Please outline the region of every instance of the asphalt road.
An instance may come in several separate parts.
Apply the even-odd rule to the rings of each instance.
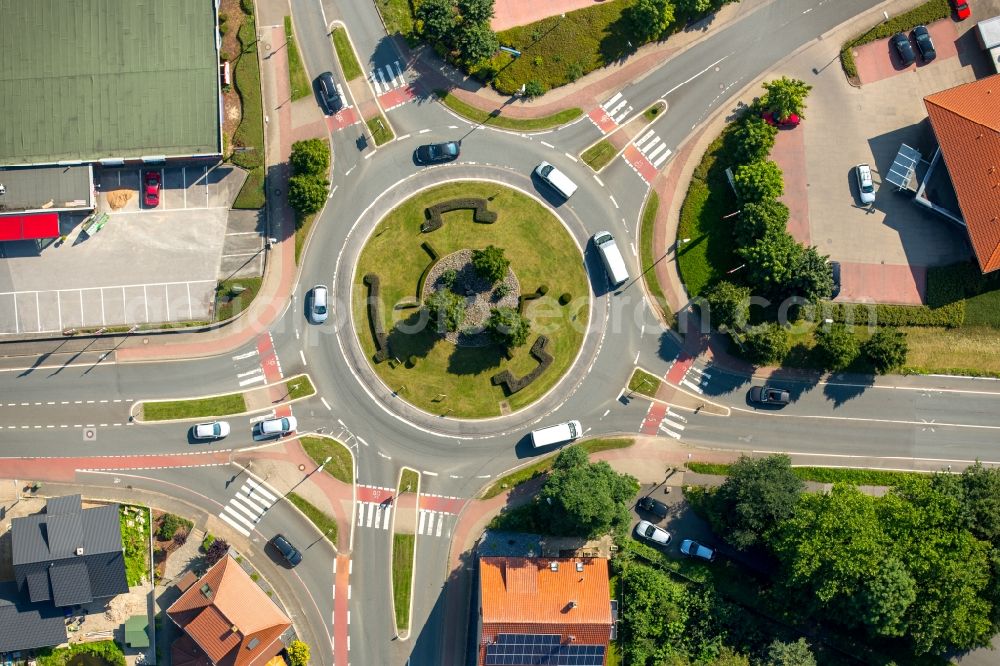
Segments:
[[[486,422],[466,422],[419,413],[375,379],[361,355],[349,319],[353,259],[379,217],[393,205],[429,184],[455,178],[485,178],[514,186],[549,204],[583,248],[594,232],[607,228],[619,239],[632,275],[637,275],[637,224],[647,185],[620,159],[596,178],[573,157],[601,135],[586,118],[545,134],[527,135],[484,128],[457,118],[437,103],[419,100],[386,113],[401,139],[380,148],[358,146],[359,126],[333,133],[335,191],[316,225],[292,304],[270,330],[285,375],[308,371],[320,394],[293,407],[302,431],[322,429],[351,442],[358,454],[358,482],[393,487],[402,464],[431,473],[422,479],[435,494],[470,497],[490,478],[534,455],[523,438],[535,424],[579,418],[590,435],[639,432],[647,403],[620,398],[634,364],[664,375],[680,348],[649,311],[637,283],[612,292],[592,251],[583,254],[593,289],[591,325],[582,354],[556,392],[521,413]],[[889,385],[787,383],[795,402],[782,412],[762,412],[745,402],[750,379],[709,367],[699,388],[706,399],[732,407],[729,417],[690,413],[682,439],[690,444],[762,451],[772,450],[895,458],[903,468],[915,459],[994,460],[1000,385],[963,379],[903,377]],[[52,344],[46,354],[0,357],[0,455],[15,457],[189,451],[185,425],[126,425],[130,401],[233,391],[254,377],[249,345],[217,357],[172,363],[117,364],[99,343],[89,349]],[[652,126],[674,155],[701,122],[728,103],[733,94],[801,46],[876,4],[873,0],[774,0],[724,26],[620,91],[638,111],[663,98],[669,109]],[[448,537],[418,535],[412,633],[408,641],[393,640],[388,531],[358,528],[354,542],[350,631],[352,663],[440,664]],[[339,69],[326,31],[331,21],[346,22],[366,73],[400,59],[371,2],[293,0],[291,5],[303,58],[310,74]],[[331,633],[331,555],[315,552],[294,573],[260,567],[280,590],[297,598],[317,646]],[[167,483],[213,513],[229,501],[229,468],[206,468],[202,472],[160,470],[134,482],[162,492]],[[255,544],[282,530],[297,543],[310,543],[309,528],[280,502],[256,527]],[[412,163],[411,153],[418,143],[462,139],[462,158],[453,164],[424,170]],[[541,159],[554,164],[582,186],[571,200],[563,203],[529,174]],[[305,323],[303,315],[305,289],[315,284],[331,285],[334,295],[332,320],[321,328]],[[250,445],[250,417],[232,417],[233,435],[215,448],[240,448]],[[80,429],[97,427],[97,441],[83,444]],[[316,648],[313,658],[329,664],[333,657]]]

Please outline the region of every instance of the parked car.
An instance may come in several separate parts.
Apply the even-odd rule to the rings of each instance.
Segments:
[[[320,324],[326,321],[328,317],[328,288],[324,285],[316,285],[311,290],[309,308],[309,317],[313,323]]]
[[[672,537],[667,531],[644,520],[640,520],[636,528],[636,532],[643,538],[657,545],[667,546],[671,541]]]
[[[788,391],[764,385],[766,386],[755,386],[750,389],[749,397],[751,401],[764,405],[784,406],[790,403],[790,395]]]
[[[971,16],[971,10],[967,2],[963,0],[949,0],[956,13],[957,20],[964,20],[970,16]]]
[[[267,419],[255,424],[252,432],[254,437],[259,438],[264,438],[277,437],[285,435],[296,430],[297,426],[297,419],[293,416],[288,417]]]
[[[331,72],[327,71],[320,74],[317,78],[317,86],[321,103],[326,114],[331,115],[335,114],[343,108],[344,103],[337,86],[334,78]]]
[[[793,128],[799,125],[802,119],[794,113],[784,118],[776,118],[774,112],[765,112],[760,115],[769,125],[776,126],[780,128]]]
[[[690,539],[686,539],[681,542],[680,549],[681,553],[686,556],[710,562],[714,560],[716,555],[715,550]]]
[[[914,28],[912,32],[915,41],[922,58],[925,62],[929,62],[935,59],[936,55],[932,39],[928,30],[925,26],[921,25]]]
[[[211,440],[222,439],[230,434],[230,426],[228,422],[222,421],[209,422],[197,424],[192,429],[192,435],[195,440]]]
[[[645,496],[640,499],[637,504],[638,508],[654,514],[660,518],[665,518],[668,514],[668,507],[664,503],[649,496]]]
[[[287,563],[291,567],[297,566],[302,560],[302,555],[300,551],[292,545],[290,541],[281,534],[278,534],[272,538],[271,542],[279,553]]]
[[[898,54],[901,61],[904,66],[912,65],[915,61],[915,54],[908,38],[904,33],[900,32],[892,36],[890,40]]]
[[[860,164],[855,167],[855,171],[858,184],[860,199],[862,203],[867,204],[873,203],[875,199],[875,190],[871,170],[868,164]]]
[[[460,142],[452,141],[442,143],[421,145],[414,151],[414,159],[419,164],[431,164],[447,162],[457,159],[460,154]]]
[[[155,170],[149,170],[144,172],[143,176],[144,192],[144,202],[147,207],[157,207],[160,201],[161,179],[160,172]]]
[[[831,270],[833,282],[833,289],[831,293],[831,299],[835,298],[840,294],[841,288],[841,264],[837,261],[830,261]]]

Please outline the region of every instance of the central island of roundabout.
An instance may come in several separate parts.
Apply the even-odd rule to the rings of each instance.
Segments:
[[[356,260],[351,288],[353,328],[371,371],[391,394],[430,416],[463,419],[482,419],[512,414],[543,398],[572,367],[585,340],[591,317],[591,292],[580,243],[551,211],[532,197],[497,182],[461,181],[427,187],[394,206],[371,230]]]

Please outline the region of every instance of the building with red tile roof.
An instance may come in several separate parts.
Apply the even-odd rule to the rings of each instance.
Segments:
[[[975,255],[982,271],[987,273],[1000,269],[1000,74],[938,92],[924,98],[925,106],[953,185]]]
[[[280,637],[291,625],[291,621],[250,577],[231,556],[226,556],[210,568],[204,576],[188,588],[167,610],[168,617],[186,633],[171,646],[175,664],[214,664],[218,666],[261,666],[285,648]]]
[[[483,557],[479,559],[480,596],[479,613],[479,666],[503,664],[515,666],[546,665],[604,666],[614,624],[609,589],[608,560],[601,558],[561,558]]]

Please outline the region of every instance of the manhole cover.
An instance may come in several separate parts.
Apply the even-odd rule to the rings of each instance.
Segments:
[[[301,464],[298,466],[299,471],[304,471],[305,469],[305,465]]]

